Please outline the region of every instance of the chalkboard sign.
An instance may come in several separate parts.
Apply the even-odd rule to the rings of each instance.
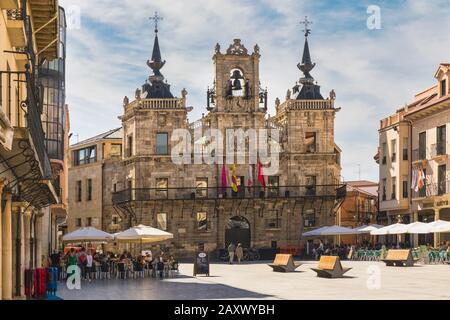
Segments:
[[[210,270],[209,261],[209,257],[207,253],[202,251],[203,252],[197,252],[195,257],[194,264],[194,270],[193,275],[195,276],[198,274],[204,274],[209,277]]]

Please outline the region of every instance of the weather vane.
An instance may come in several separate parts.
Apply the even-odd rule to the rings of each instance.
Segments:
[[[155,25],[155,33],[159,32],[158,31],[158,22],[163,20],[163,18],[159,16],[157,12],[156,11],[154,16],[149,18],[149,19],[154,21]]]
[[[314,23],[311,21],[309,21],[307,16],[305,16],[305,20],[303,21],[299,21],[301,22],[299,23],[304,25],[304,29],[301,31],[305,32],[305,37],[306,37],[311,33],[311,29],[308,28],[309,25]]]

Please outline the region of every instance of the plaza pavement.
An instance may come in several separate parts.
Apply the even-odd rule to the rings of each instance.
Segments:
[[[217,264],[211,264],[211,277],[200,276],[196,278],[192,277],[193,264],[180,264],[180,275],[175,278],[157,280],[152,278],[120,280],[120,279],[94,281],[90,283],[83,281],[81,290],[68,290],[64,283],[60,283],[57,295],[65,299],[101,300],[105,299],[170,300],[221,299],[298,299],[302,300],[329,299],[403,299],[411,300],[418,299],[450,299],[450,265],[417,265],[411,268],[393,267],[386,267],[382,262],[343,261],[343,266],[354,268],[347,273],[347,278],[335,279],[329,279],[317,278],[315,273],[309,268],[318,264],[310,261],[299,267],[295,273],[279,273],[273,272],[266,262],[248,263],[239,265]]]

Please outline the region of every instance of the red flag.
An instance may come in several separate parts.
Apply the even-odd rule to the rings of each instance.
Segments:
[[[260,161],[258,161],[258,180],[263,187],[266,188],[266,185],[264,176],[263,171],[263,167]]]
[[[247,184],[248,190],[250,193],[253,185],[253,166],[250,164],[249,163],[248,177]]]
[[[224,192],[226,192],[228,186],[228,182],[226,170],[225,164],[223,164],[222,169],[222,187]]]

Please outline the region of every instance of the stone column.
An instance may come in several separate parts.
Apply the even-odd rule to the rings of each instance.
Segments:
[[[40,268],[42,265],[42,213],[40,212],[36,215],[35,219],[36,219],[35,241],[36,255],[36,259],[35,264],[36,262],[36,268]]]
[[[32,211],[28,210],[24,213],[23,220],[24,241],[24,259],[23,261],[24,269],[28,269],[30,265],[31,254],[30,239],[30,228],[31,216],[31,212]]]
[[[12,207],[12,193],[6,193],[6,204],[4,212],[2,216],[2,257],[2,298],[5,300],[12,300],[12,217],[11,213]]]
[[[2,210],[2,198],[4,186],[4,181],[0,181],[0,250],[1,252],[2,244],[2,219],[3,215]],[[0,300],[2,300],[2,254],[0,251]]]
[[[434,247],[436,248],[440,246],[440,233],[434,233]],[[434,209],[435,215],[434,221],[436,221],[440,219],[439,209],[436,208]]]
[[[24,244],[25,240],[24,229],[24,210],[28,204],[21,202],[14,202],[12,210],[14,212],[12,225],[13,245],[13,262],[12,266],[13,282],[13,290],[15,297],[20,298],[24,296],[24,272],[25,248]]]

